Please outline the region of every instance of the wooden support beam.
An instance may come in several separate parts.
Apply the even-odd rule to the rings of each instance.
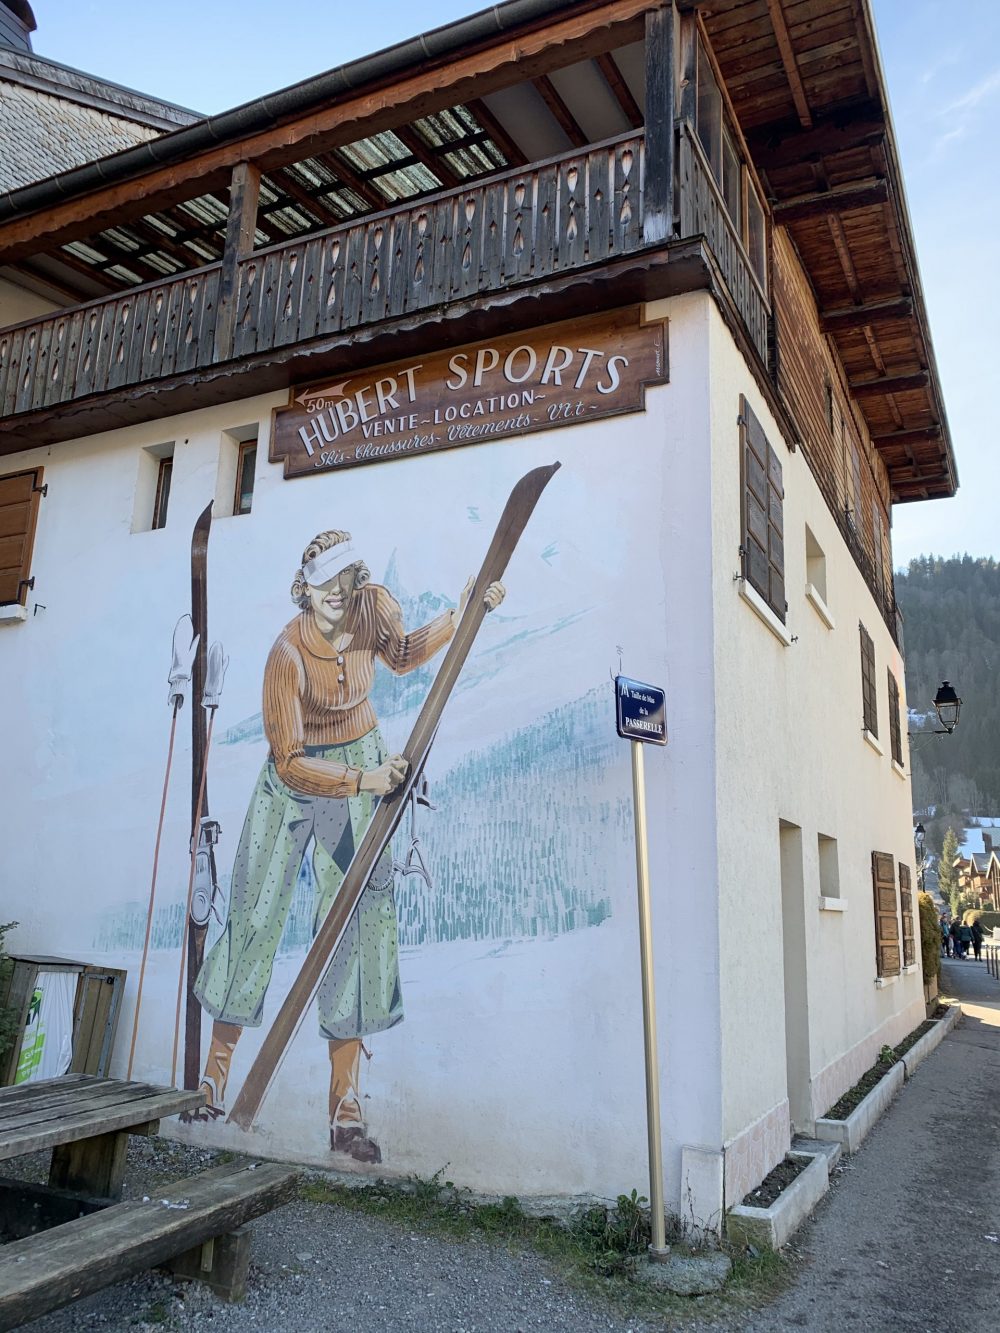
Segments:
[[[230,195],[225,247],[222,261],[216,321],[214,357],[215,362],[228,360],[232,354],[235,320],[239,262],[253,251],[257,226],[257,212],[261,174],[260,169],[251,162],[241,162],[233,169]]]
[[[913,314],[913,303],[910,297],[902,297],[888,300],[821,312],[820,319],[821,332],[831,334],[872,324],[907,318]]]
[[[849,291],[853,303],[861,303],[863,299],[856,270],[842,223],[838,215],[832,214],[826,218],[827,223]]]
[[[907,448],[911,445],[939,441],[943,438],[940,424],[921,428],[897,431],[879,436],[872,436],[872,444],[879,449],[898,447]]]
[[[611,53],[601,53],[596,60],[596,64],[615,97],[631,128],[641,128],[644,122],[642,111],[632,94],[619,69]]]
[[[271,180],[276,191],[284,191],[299,205],[327,225],[336,225],[344,220],[345,215],[334,211],[325,201],[316,198],[307,191],[287,167],[273,174]]]
[[[928,387],[930,380],[929,372],[925,369],[915,373],[892,376],[881,376],[876,378],[854,381],[849,384],[852,395],[856,398],[871,398],[889,394],[919,390]]]
[[[615,48],[641,40],[644,16],[654,0],[609,0],[572,6],[547,23],[509,34],[443,62],[423,59],[411,68],[248,136],[203,149],[184,161],[151,167],[122,182],[101,186],[52,207],[0,223],[0,255],[5,264],[162,207],[226,185],[233,167],[240,161],[253,160],[264,172],[396,126],[411,119],[458,105]]]
[[[563,130],[572,145],[577,148],[585,147],[589,139],[547,75],[541,75],[533,80],[533,85],[542,98],[553,117]]]
[[[882,204],[889,198],[888,182],[884,179],[872,178],[865,182],[779,201],[774,204],[772,209],[774,220],[782,225],[786,225]]]
[[[527,164],[527,157],[483,100],[478,97],[465,102],[466,107],[487,133],[490,139],[500,148],[511,166],[523,166]]]
[[[766,0],[782,64],[787,78],[798,117],[802,127],[808,129],[812,127],[813,122],[804,85],[800,74],[791,40],[785,20],[781,0]]]
[[[116,295],[128,289],[130,284],[105,272],[102,267],[95,267],[64,249],[45,252],[45,256],[92,280],[96,286],[108,295]],[[93,299],[92,295],[88,295],[87,299]]]
[[[674,235],[674,164],[675,142],[674,117],[674,6],[672,2],[647,13],[645,35],[646,103],[644,214],[644,240],[647,245],[661,243]]]
[[[430,171],[436,176],[444,188],[452,188],[460,186],[463,182],[445,160],[427,144],[418,131],[410,125],[400,125],[394,132],[407,149]]]
[[[357,194],[375,211],[380,211],[389,206],[389,201],[372,183],[363,178],[339,152],[332,151],[328,153],[315,154],[316,159],[337,176],[339,181]]]
[[[882,144],[886,134],[885,120],[877,103],[868,103],[824,120],[816,120],[812,128],[805,130],[798,124],[789,120],[782,123],[751,130],[747,135],[748,143],[758,170],[770,171],[817,161],[839,153]]]

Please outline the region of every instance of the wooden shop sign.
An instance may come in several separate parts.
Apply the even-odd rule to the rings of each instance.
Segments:
[[[288,405],[274,410],[270,461],[284,460],[285,477],[295,477],[494,440],[644,409],[645,385],[667,382],[664,324],[641,325],[637,309],[547,327],[359,372],[352,376],[292,390]]]

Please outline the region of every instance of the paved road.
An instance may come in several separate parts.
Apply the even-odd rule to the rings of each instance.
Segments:
[[[1000,1326],[1000,984],[989,977],[983,964],[959,960],[943,962],[942,992],[961,999],[964,1019],[923,1063],[857,1154],[845,1163],[827,1196],[793,1242],[803,1255],[797,1279],[774,1305],[738,1326],[759,1333],[806,1327],[812,1333],[857,1333],[861,1330],[932,1333],[996,1333]]]

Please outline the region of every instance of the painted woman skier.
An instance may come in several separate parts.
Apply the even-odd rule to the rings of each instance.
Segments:
[[[370,699],[376,657],[398,676],[427,663],[453,636],[474,584],[469,580],[457,609],[444,612],[422,628],[405,633],[399,605],[385,587],[372,583],[369,571],[351,546],[349,532],[333,530],[319,534],[306,548],[290,592],[301,612],[282,631],[268,656],[263,683],[263,721],[270,752],[252,795],[234,864],[228,918],[195,983],[195,994],[215,1020],[201,1087],[208,1097],[203,1117],[221,1117],[233,1052],[244,1026],[259,1026],[276,953],[308,843],[313,839],[314,933],[330,910],[379,798],[394,791],[407,775],[407,759],[387,753]],[[366,1163],[381,1161],[380,1149],[367,1133],[359,1093],[359,1066],[364,1037],[400,1023],[403,1018],[391,848],[379,859],[326,973],[317,996],[320,1035],[328,1042],[331,1068],[329,1103],[331,1148]],[[504,596],[503,585],[493,582],[483,597],[488,611],[497,608]]]

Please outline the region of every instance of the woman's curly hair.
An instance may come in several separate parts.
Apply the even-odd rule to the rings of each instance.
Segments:
[[[304,565],[324,552],[339,544],[349,541],[351,536],[349,532],[341,530],[329,530],[318,534],[308,545],[303,553],[300,566],[294,577],[290,592],[293,602],[301,609],[307,609],[310,604],[304,572]],[[371,581],[371,574],[366,564],[362,561],[356,561],[353,566],[355,573],[355,587],[359,588]]]

